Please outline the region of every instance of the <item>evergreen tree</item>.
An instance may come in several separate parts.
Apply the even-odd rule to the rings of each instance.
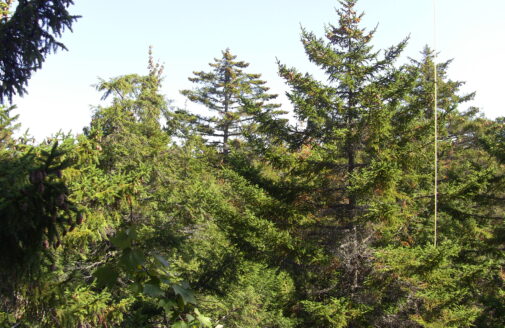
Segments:
[[[67,9],[74,2],[70,0],[43,1],[39,0],[19,0],[14,12],[10,16],[9,11],[12,4],[12,0],[2,0],[0,10],[0,54],[0,103],[4,103],[5,98],[10,101],[15,94],[22,95],[26,92],[25,88],[32,73],[40,68],[47,55],[60,49],[66,49],[64,45],[56,40],[66,28],[71,29],[72,24],[77,20],[78,16],[71,15]]]
[[[12,108],[0,107],[0,248],[7,250],[0,259],[0,326],[12,327],[273,327],[353,327],[404,328],[469,327],[500,328],[505,326],[505,254],[505,138],[504,119],[490,120],[478,115],[478,109],[460,110],[474,94],[460,95],[461,82],[448,79],[449,61],[436,64],[437,84],[433,52],[425,47],[421,59],[396,68],[394,64],[406,41],[383,52],[371,49],[373,34],[360,28],[355,0],[341,0],[337,26],[327,25],[326,40],[302,29],[302,41],[310,60],[323,70],[329,81],[323,82],[279,63],[279,71],[288,83],[298,125],[294,127],[277,117],[281,112],[258,75],[242,72],[248,66],[227,51],[212,64],[213,72],[195,72],[196,89],[182,91],[189,99],[206,107],[212,115],[192,115],[184,111],[171,112],[160,90],[163,69],[150,55],[147,76],[132,74],[100,81],[97,87],[110,103],[97,107],[89,127],[77,138],[59,135],[38,145],[14,137],[15,119],[9,115]],[[438,114],[438,245],[433,242],[434,106]],[[227,163],[222,166],[222,156],[201,138],[192,135],[192,129],[221,147]],[[170,144],[170,133],[176,129],[185,129],[186,142]],[[1,22],[9,21],[7,10],[12,1],[0,1]],[[162,115],[169,119],[165,128],[159,122]],[[433,90],[437,87],[438,103],[434,104]],[[213,320],[198,312],[197,306]]]
[[[197,125],[197,130],[202,135],[210,138],[212,143],[220,146],[226,156],[230,150],[230,140],[248,133],[253,133],[255,120],[264,119],[283,113],[275,110],[281,106],[269,102],[278,96],[266,93],[269,88],[265,86],[265,81],[260,80],[260,74],[245,73],[243,69],[249,67],[248,63],[241,61],[236,61],[236,56],[232,55],[229,48],[222,52],[222,58],[208,64],[214,69],[210,72],[194,72],[195,77],[189,78],[190,81],[201,86],[193,90],[184,90],[180,92],[192,101],[203,105],[215,115],[210,116],[202,115],[194,115],[194,121]]]
[[[373,51],[370,43],[375,31],[367,33],[358,26],[362,16],[355,12],[355,0],[341,1],[342,8],[337,10],[339,17],[339,26],[328,25],[326,29],[327,42],[302,29],[302,41],[309,59],[324,70],[328,78],[328,84],[317,81],[308,74],[304,75],[283,65],[279,65],[280,75],[285,78],[292,91],[288,95],[294,106],[295,113],[302,126],[294,132],[291,144],[295,147],[309,147],[320,153],[317,169],[325,168],[338,175],[344,188],[341,192],[333,193],[330,206],[335,206],[346,210],[348,217],[355,217],[363,208],[361,203],[368,197],[349,185],[351,179],[362,174],[367,170],[381,170],[388,175],[391,168],[384,167],[389,159],[388,143],[391,139],[391,118],[409,86],[400,83],[400,73],[392,66],[405,46],[406,40],[384,52],[383,58],[379,58],[380,52]],[[372,176],[377,173],[369,172]]]
[[[160,123],[161,113],[167,110],[167,102],[164,96],[158,92],[161,85],[163,70],[163,66],[155,63],[150,49],[148,66],[149,74],[145,76],[134,74],[126,75],[110,79],[109,81],[101,80],[96,89],[103,92],[102,100],[112,98],[111,106],[97,108],[92,120],[90,127],[85,130],[86,135],[100,142],[103,152],[102,164],[104,169],[111,171],[123,171],[134,170],[147,161],[154,160],[166,147],[169,141],[168,136],[162,130]]]
[[[324,70],[328,78],[327,83],[317,81],[308,74],[304,75],[283,65],[279,65],[280,73],[291,87],[290,98],[301,124],[292,130],[292,137],[287,140],[301,161],[290,171],[297,176],[290,178],[298,189],[294,204],[306,204],[302,208],[314,218],[314,224],[301,227],[299,235],[310,236],[315,253],[324,254],[319,261],[299,271],[318,270],[322,275],[305,274],[297,280],[309,324],[321,326],[382,326],[395,325],[408,327],[417,325],[408,315],[399,316],[397,321],[390,321],[392,308],[407,312],[406,307],[395,302],[402,297],[394,292],[395,280],[388,280],[389,285],[381,287],[374,279],[378,276],[375,251],[387,245],[410,242],[401,234],[407,229],[423,226],[424,235],[423,244],[432,236],[431,192],[433,171],[432,160],[433,139],[432,84],[429,80],[428,67],[395,67],[394,63],[406,45],[406,40],[382,52],[373,51],[370,43],[376,30],[367,33],[358,26],[362,16],[355,12],[356,1],[340,1],[338,26],[328,25],[326,29],[326,41],[302,29],[302,41],[309,59]],[[446,108],[448,114],[472,96],[457,96],[459,83],[450,81],[440,85],[440,108]],[[442,118],[438,124],[445,124]]]
[[[82,220],[82,213],[70,197],[71,193],[63,173],[72,163],[65,148],[53,141],[47,141],[39,145],[33,145],[26,136],[18,138],[12,137],[19,124],[14,123],[17,117],[9,117],[13,107],[5,109],[0,105],[0,220],[2,227],[0,234],[0,246],[7,251],[0,258],[0,325],[14,324],[16,320],[14,315],[20,307],[26,306],[27,295],[34,292],[33,288],[46,272],[55,266],[54,252],[58,251],[65,236],[79,226]]]
[[[392,118],[409,88],[400,70],[394,69],[394,63],[406,44],[406,40],[385,51],[383,56],[372,49],[370,43],[375,31],[366,32],[358,26],[362,17],[355,10],[356,0],[341,1],[341,8],[337,10],[339,20],[337,26],[331,25],[326,26],[326,41],[302,29],[302,42],[309,59],[323,70],[329,79],[327,84],[318,81],[308,74],[304,75],[280,63],[279,70],[291,88],[288,95],[294,106],[295,113],[301,124],[294,132],[290,141],[293,148],[309,150],[302,174],[309,178],[315,190],[313,205],[320,215],[330,220],[327,229],[334,229],[332,238],[343,233],[349,236],[349,251],[340,260],[349,264],[345,270],[349,280],[345,289],[355,291],[362,288],[366,270],[356,263],[365,263],[354,257],[366,257],[367,252],[362,248],[367,238],[359,235],[365,233],[366,222],[378,222],[380,218],[374,205],[380,206],[378,198],[394,200],[394,186],[398,173],[390,145],[392,138]],[[359,224],[357,220],[366,220]]]

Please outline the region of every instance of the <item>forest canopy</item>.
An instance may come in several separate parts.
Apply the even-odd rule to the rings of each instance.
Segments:
[[[376,30],[368,31],[361,26],[362,13],[356,10],[356,0],[341,0],[337,5],[335,21],[326,25],[323,37],[302,27],[300,40],[315,71],[305,72],[277,60],[278,74],[284,79],[293,111],[285,110],[259,73],[249,71],[249,62],[225,48],[204,71],[196,71],[189,78],[194,88],[181,90],[191,105],[177,109],[161,91],[165,67],[157,62],[150,48],[145,75],[127,73],[98,81],[96,88],[108,102],[95,107],[90,121],[82,133],[74,135],[58,133],[38,144],[16,132],[20,127],[11,107],[0,105],[0,250],[0,327],[270,327],[274,328],[305,327],[482,327],[505,327],[505,118],[489,119],[467,105],[474,95],[461,93],[462,83],[447,76],[451,61],[437,62],[434,50],[424,47],[419,57],[402,64],[398,61],[409,39],[379,51],[372,46]],[[0,104],[23,92],[28,80],[50,52],[65,47],[56,39],[77,19],[66,10],[73,1],[20,0],[14,12],[9,12],[12,1],[2,1],[0,20]],[[192,103],[206,106],[206,113],[193,109]],[[433,162],[436,139],[438,160]],[[35,17],[39,25],[26,24]]]

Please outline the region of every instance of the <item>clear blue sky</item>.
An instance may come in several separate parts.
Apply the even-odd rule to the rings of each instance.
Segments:
[[[92,86],[100,77],[105,79],[128,73],[146,73],[148,45],[153,45],[155,57],[165,64],[165,76],[163,92],[179,106],[184,107],[184,98],[179,95],[179,90],[193,87],[187,79],[196,70],[209,70],[208,63],[227,47],[242,60],[250,63],[249,72],[262,74],[273,92],[280,94],[279,100],[289,109],[289,104],[283,94],[287,90],[277,73],[276,58],[303,71],[314,72],[315,68],[307,60],[299,40],[300,24],[322,37],[324,24],[337,22],[334,8],[338,6],[337,0],[258,0],[254,1],[232,0],[147,0],[143,1],[123,0],[76,0],[71,12],[84,16],[74,24],[74,32],[67,31],[61,41],[70,49],[49,56],[40,71],[34,74],[29,83],[28,94],[23,98],[15,98],[23,127],[39,140],[60,130],[78,133],[89,123],[93,106],[100,104],[100,96]],[[449,74],[452,79],[467,81],[464,91],[477,91],[476,100],[471,104],[481,108],[487,117],[504,116],[501,98],[503,79],[505,75],[503,60],[505,45],[503,41],[505,0],[437,0],[438,15],[437,42],[441,60],[455,58]],[[379,23],[374,44],[378,50],[387,47],[410,35],[410,41],[403,60],[409,57],[417,58],[424,45],[433,43],[433,13],[432,0],[360,0],[357,5],[365,14],[363,27],[372,28]]]

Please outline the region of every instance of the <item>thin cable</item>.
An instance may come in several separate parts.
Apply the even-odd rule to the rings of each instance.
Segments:
[[[437,14],[436,0],[433,0],[433,60],[434,72],[433,70],[434,78],[434,100],[433,104],[434,118],[434,246],[437,247],[438,219],[438,162],[438,113],[437,109],[438,95],[437,59],[437,32],[436,34],[437,21],[436,12]]]

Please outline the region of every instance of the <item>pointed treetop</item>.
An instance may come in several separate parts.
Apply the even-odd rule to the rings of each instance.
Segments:
[[[194,76],[188,79],[200,86],[192,90],[184,90],[180,92],[193,102],[204,105],[212,112],[212,116],[194,115],[196,128],[201,135],[211,138],[213,144],[222,146],[223,152],[226,156],[229,150],[229,142],[232,138],[236,138],[244,135],[246,131],[256,130],[253,127],[260,117],[264,120],[279,114],[275,109],[279,107],[279,104],[269,103],[278,96],[266,92],[270,89],[265,86],[266,82],[260,79],[261,75],[248,73],[242,70],[250,65],[246,62],[237,60],[228,48],[222,52],[222,58],[215,58],[213,63],[208,63],[213,69],[209,72],[193,72]]]
[[[159,63],[160,62],[155,62],[153,54],[153,46],[151,45],[149,46],[148,55],[149,56],[148,63],[148,68],[149,76],[155,77],[161,80],[164,69],[164,65]]]

